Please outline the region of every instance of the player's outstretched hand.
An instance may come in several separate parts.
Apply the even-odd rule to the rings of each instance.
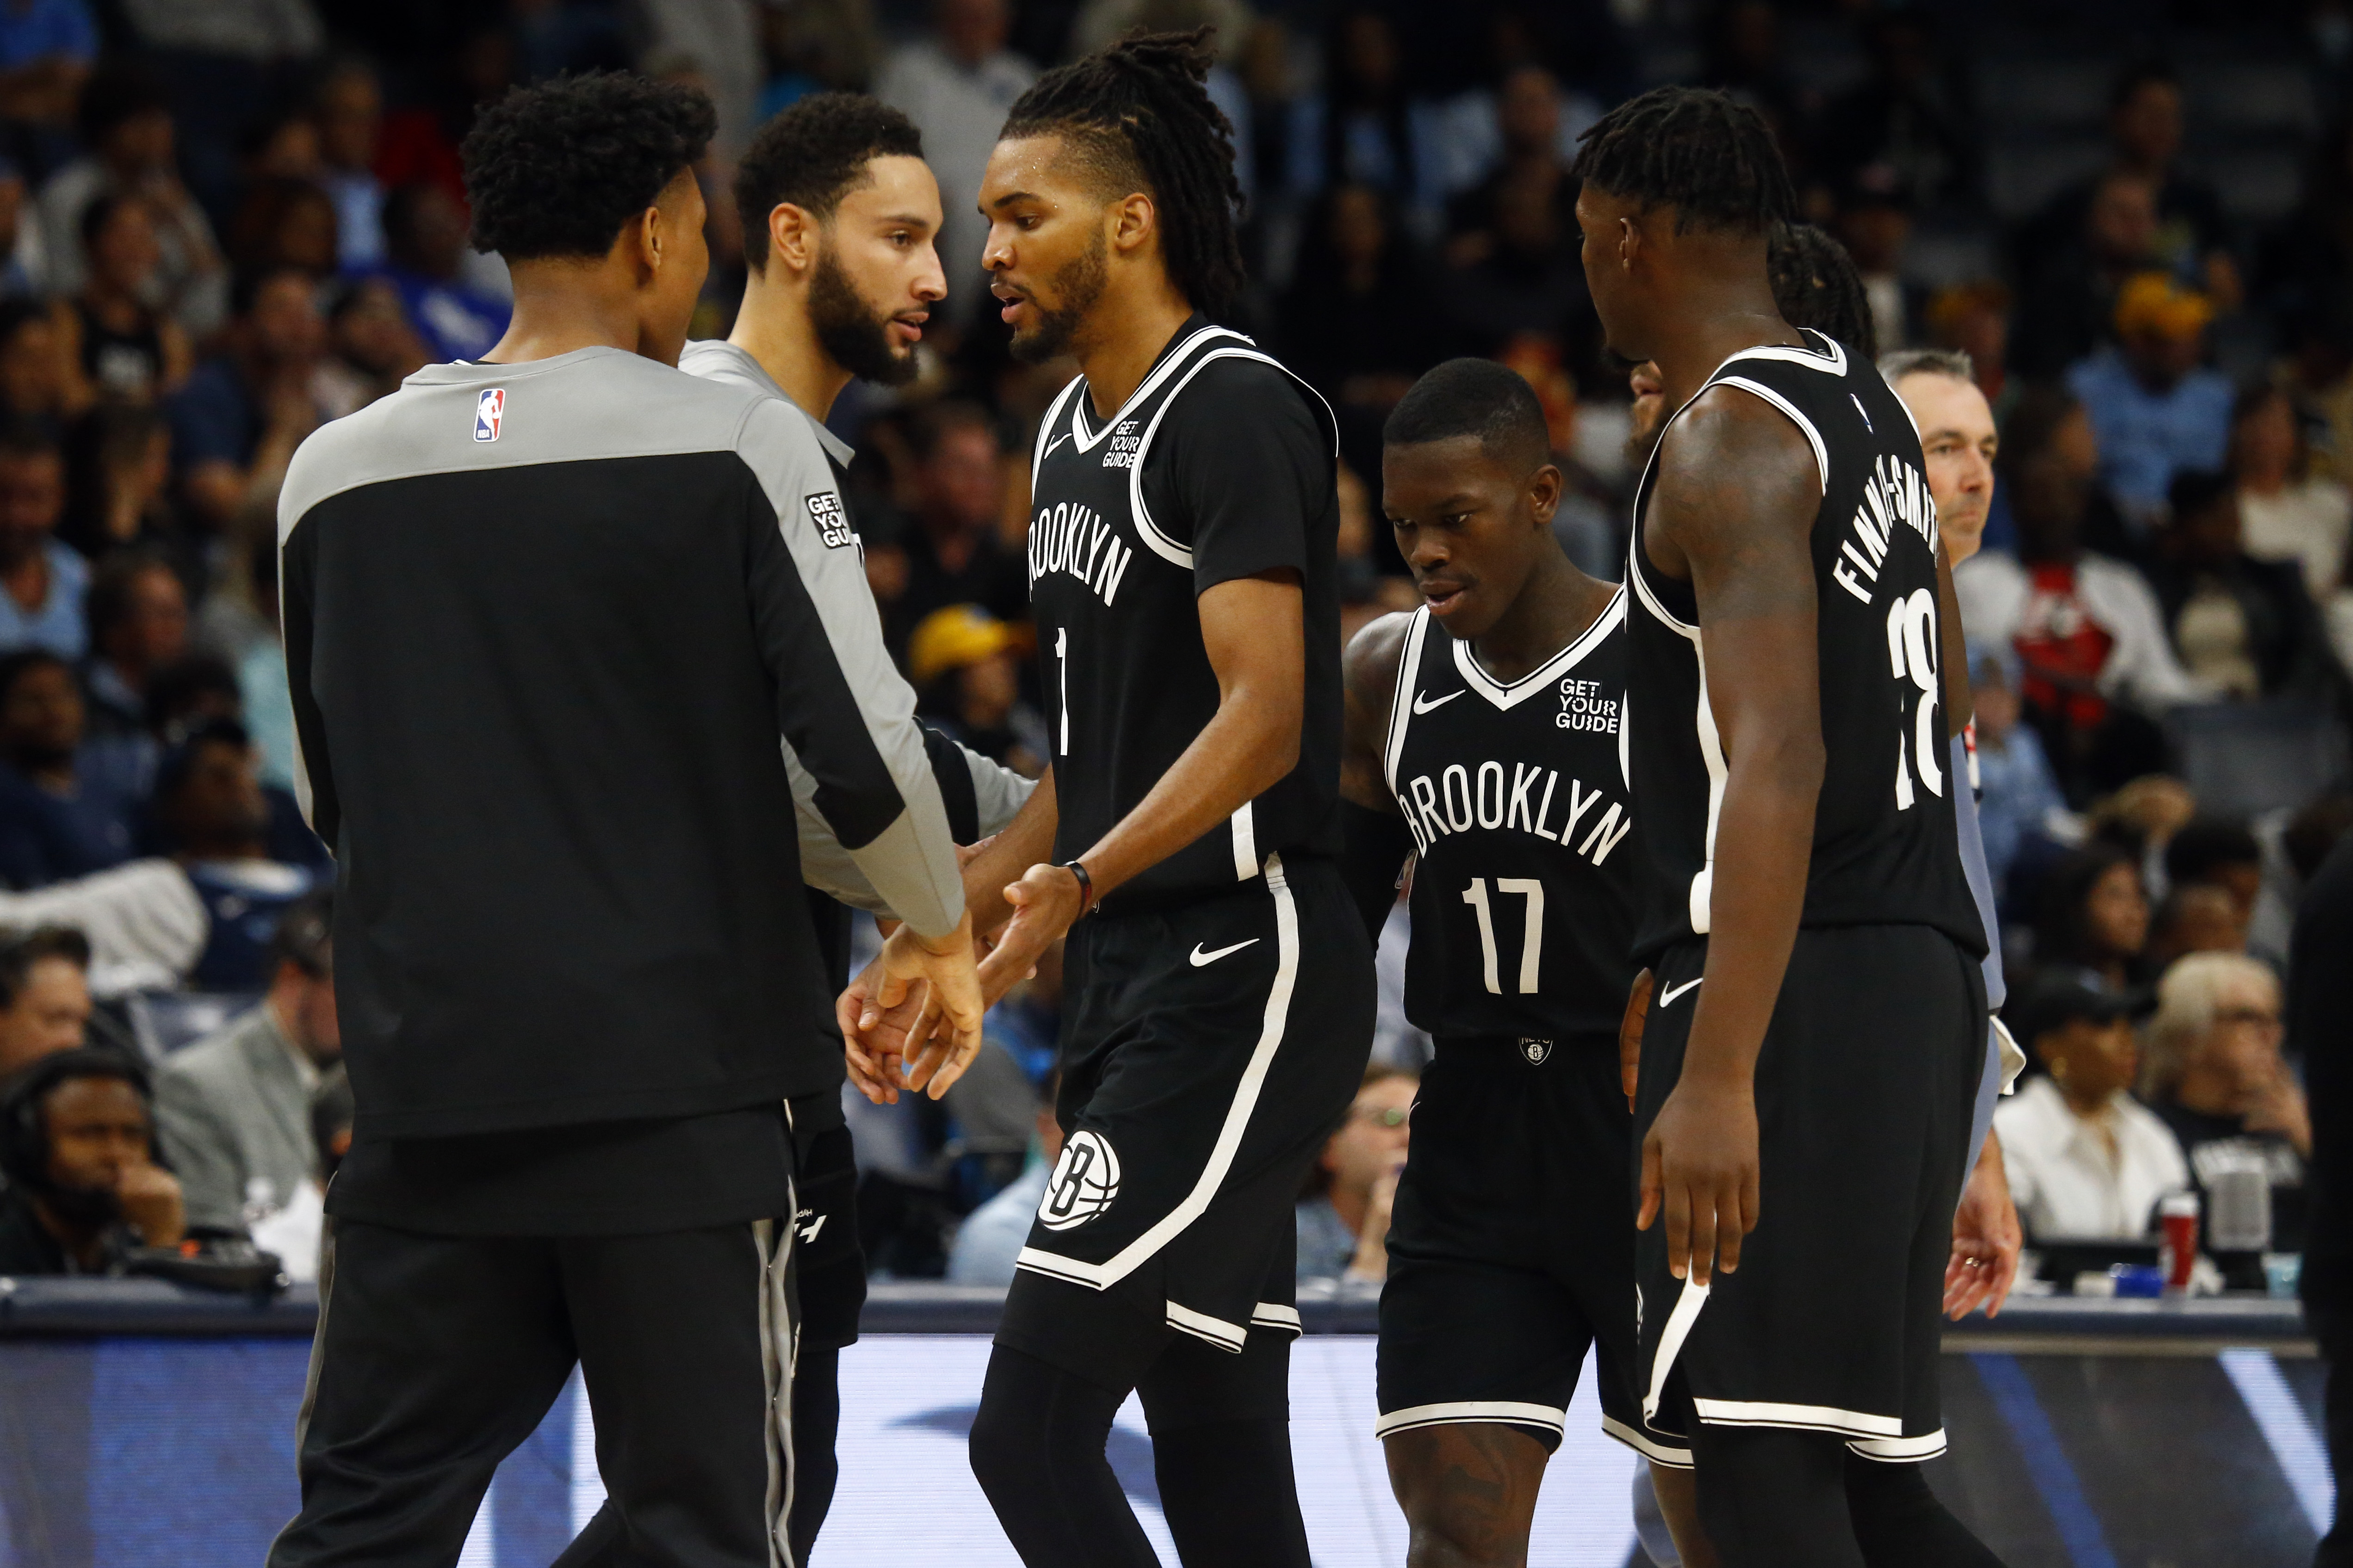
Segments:
[[[920,1012],[906,1031],[907,1045],[900,1076],[904,1088],[924,1090],[936,1100],[961,1077],[980,1048],[984,1011],[968,912],[953,931],[936,939],[923,937],[903,925],[887,940],[874,967],[880,971],[880,984],[865,1005],[886,1016],[910,1000],[911,994],[921,988]]]
[[[1945,1286],[1944,1306],[1948,1316],[1957,1321],[1982,1304],[1989,1319],[1997,1315],[2017,1277],[2023,1238],[1996,1135],[1989,1131],[1981,1155],[1966,1184],[1957,1210]]]
[[[1084,895],[1074,874],[1064,867],[1042,863],[1031,866],[1020,879],[1006,886],[1003,894],[1015,911],[1010,921],[996,936],[994,948],[980,969],[982,994],[993,1005],[1013,984],[1033,973],[1040,957],[1055,940],[1064,935],[1084,911]]]
[[[1759,1211],[1758,1135],[1753,1088],[1746,1085],[1710,1085],[1686,1077],[1667,1098],[1643,1142],[1639,1230],[1664,1216],[1670,1271],[1705,1288],[1716,1268],[1728,1274],[1737,1269],[1743,1237],[1756,1227]]]
[[[1635,978],[1621,1020],[1619,1035],[1620,1061],[1622,1089],[1630,1111],[1634,1107],[1638,1089],[1641,1050],[1653,984],[1653,973],[1646,967]]]
[[[837,1021],[843,1037],[849,1080],[873,1104],[895,1103],[908,1050],[908,1032],[921,1023],[929,998],[928,986],[913,984],[896,1006],[885,1010],[877,1000],[885,984],[883,960],[879,954],[837,999]]]

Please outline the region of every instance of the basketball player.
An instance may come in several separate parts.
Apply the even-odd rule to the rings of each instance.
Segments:
[[[1410,1564],[1525,1563],[1535,1498],[1588,1348],[1598,1345],[1603,1428],[1651,1458],[1671,1518],[1692,1519],[1687,1449],[1645,1433],[1636,1393],[1630,1116],[1620,1085],[1616,1036],[1632,978],[1634,806],[1624,765],[1625,594],[1570,563],[1550,528],[1562,487],[1540,405],[1522,377],[1492,361],[1461,358],[1428,373],[1397,406],[1384,428],[1383,503],[1426,605],[1372,623],[1350,645],[1342,781],[1350,881],[1369,931],[1387,918],[1402,863],[1414,857],[1405,1006],[1438,1047],[1415,1101],[1413,1145],[1396,1197],[1380,1320],[1379,1419],[1393,1485],[1411,1527]],[[1677,1544],[1687,1564],[1714,1561],[1688,1526]]]
[[[337,987],[358,1123],[327,1203],[334,1243],[299,1446],[303,1510],[273,1545],[272,1564],[454,1563],[496,1464],[538,1425],[576,1363],[596,1415],[617,1542],[628,1559],[765,1568],[787,1562],[797,1126],[839,1099],[839,1056],[802,882],[782,740],[815,779],[818,808],[869,882],[908,919],[883,955],[902,988],[918,975],[957,1016],[949,1063],[978,1046],[981,1001],[946,813],[871,601],[846,589],[862,574],[782,451],[795,416],[771,399],[680,374],[674,367],[707,267],[696,165],[715,123],[702,94],[624,75],[589,75],[518,90],[482,110],[463,147],[476,240],[506,258],[516,287],[512,324],[482,362],[426,367],[387,397],[311,435],[292,460],[280,503],[285,630],[306,816],[338,857]]]
[[[1060,1118],[1068,1139],[1008,1296],[972,1436],[972,1465],[1018,1552],[1036,1568],[1150,1564],[1155,1559],[1103,1454],[1113,1415],[1134,1389],[1149,1418],[1163,1512],[1184,1561],[1197,1566],[1308,1563],[1287,1438],[1287,1364],[1293,1335],[1293,1205],[1301,1179],[1359,1085],[1375,998],[1370,952],[1335,863],[1340,712],[1335,428],[1321,399],[1245,339],[1208,322],[1241,281],[1230,130],[1205,91],[1207,31],[1131,39],[1045,75],[1012,109],[980,190],[993,289],[1024,360],[1071,354],[1084,372],[1050,406],[1036,441],[1029,554],[1052,769],[1015,824],[967,868],[984,930],[1014,910],[988,978],[1006,984],[1051,937],[1069,931]]]
[[[1637,495],[1630,561],[1630,773],[1643,805],[1637,955],[1655,972],[1635,1112],[1642,1156],[1638,1272],[1645,1425],[1692,1445],[1707,1536],[1738,1564],[1985,1563],[1991,1556],[1940,1506],[1910,1465],[1943,1450],[1936,1384],[1939,1305],[1985,1034],[1984,931],[1961,873],[1948,774],[1934,515],[1910,419],[1869,361],[1781,319],[1767,272],[1767,232],[1794,205],[1785,168],[1761,119],[1718,93],[1668,88],[1614,110],[1586,137],[1578,207],[1588,282],[1611,347],[1657,364],[1670,419]]]
[[[737,165],[735,183],[748,274],[731,338],[688,342],[679,360],[687,373],[786,402],[795,416],[774,431],[797,488],[833,521],[835,537],[856,534],[843,478],[853,453],[821,423],[853,376],[891,386],[913,380],[923,328],[945,289],[933,241],[941,223],[936,182],[923,159],[919,131],[898,111],[867,96],[828,92],[802,99],[763,127]],[[788,1531],[796,1563],[807,1560],[838,1483],[839,1353],[856,1340],[867,1279],[855,1205],[857,1166],[837,1096],[802,1119],[795,1141],[799,1314],[792,1377],[793,1493]],[[849,980],[851,906],[891,915],[834,835],[816,802],[816,782],[787,745],[784,756],[798,810],[802,870],[832,993]],[[955,839],[967,844],[1005,826],[1029,792],[1029,783],[924,725],[923,740]],[[557,1563],[574,1568],[613,1561],[618,1520],[608,1504]],[[950,1063],[924,1078],[935,1098],[957,1077]],[[863,603],[869,594],[862,576],[844,575],[839,586]]]

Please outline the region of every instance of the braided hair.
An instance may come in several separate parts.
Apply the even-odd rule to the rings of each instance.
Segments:
[[[1783,319],[1792,326],[1811,329],[1839,342],[1866,360],[1876,360],[1875,326],[1862,280],[1849,253],[1838,239],[1812,224],[1776,224],[1770,232],[1767,249],[1767,272],[1774,299]]]
[[[1243,199],[1235,171],[1231,125],[1206,91],[1205,80],[1213,58],[1207,26],[1187,33],[1164,33],[1131,37],[1047,73],[1014,102],[1000,135],[1004,140],[1048,133],[1066,136],[1090,165],[1100,186],[1116,196],[1141,189],[1151,195],[1159,212],[1162,255],[1170,279],[1191,302],[1214,315],[1229,303],[1245,280],[1235,217]]]
[[[1764,233],[1794,217],[1797,204],[1788,170],[1770,130],[1758,113],[1718,90],[1666,86],[1642,94],[1611,110],[1585,132],[1574,173],[1580,181],[1645,208],[1665,205],[1676,208],[1676,233],[1696,228]]]

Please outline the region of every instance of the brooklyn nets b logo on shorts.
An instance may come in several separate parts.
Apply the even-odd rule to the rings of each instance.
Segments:
[[[1039,1210],[1040,1221],[1050,1230],[1067,1230],[1082,1225],[1104,1212],[1115,1199],[1121,1183],[1118,1158],[1108,1142],[1099,1133],[1089,1129],[1074,1134],[1065,1145]]]

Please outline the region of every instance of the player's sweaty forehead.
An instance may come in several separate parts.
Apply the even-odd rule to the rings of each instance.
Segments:
[[[992,152],[978,198],[982,216],[993,217],[1029,203],[1058,210],[1095,210],[1145,188],[1133,160],[1116,135],[1081,128],[1042,130],[1000,140]]]

